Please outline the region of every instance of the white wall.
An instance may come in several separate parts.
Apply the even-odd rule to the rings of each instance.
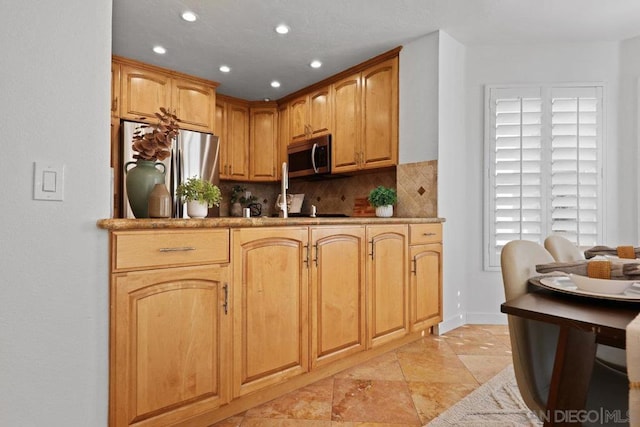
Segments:
[[[61,2],[34,0],[3,0],[0,4],[0,53],[0,92],[2,101],[0,105],[0,179],[2,206],[0,233],[0,397],[0,426],[106,426],[108,394],[108,270],[107,233],[95,226],[96,219],[109,217],[110,174],[109,169],[109,121],[111,33],[111,0],[68,0]],[[64,202],[33,201],[33,163],[38,159],[65,164]]]
[[[468,283],[465,273],[465,260],[459,255],[465,252],[466,238],[469,223],[468,212],[461,208],[468,198],[466,182],[467,178],[465,168],[461,166],[466,156],[462,148],[465,144],[465,84],[465,47],[446,33],[440,30],[439,39],[438,125],[438,216],[446,218],[443,230],[443,319],[440,330],[444,332],[466,323],[465,313]]]
[[[637,246],[640,241],[640,174],[639,170],[640,160],[640,141],[638,137],[638,126],[640,126],[640,120],[638,108],[638,102],[640,95],[638,84],[640,77],[640,36],[621,43],[620,56],[620,75],[618,135],[621,142],[619,158],[619,178],[620,182],[632,181],[637,183],[636,190],[621,195],[619,217],[621,222],[635,224],[635,232],[632,232],[630,227],[629,233],[622,235],[621,239],[624,243]]]
[[[620,213],[616,206],[629,206],[630,202],[622,200],[637,191],[635,181],[622,179],[631,172],[618,172],[617,163],[621,161],[620,154],[629,151],[629,141],[618,140],[618,103],[619,43],[592,43],[586,44],[519,45],[467,47],[466,76],[467,103],[466,128],[466,144],[458,150],[466,153],[466,174],[467,199],[459,208],[465,211],[470,225],[466,230],[460,229],[456,233],[465,233],[465,247],[454,248],[455,253],[462,255],[465,260],[467,280],[469,284],[467,299],[467,319],[469,323],[505,322],[506,318],[499,313],[499,305],[504,299],[501,276],[499,272],[483,272],[483,186],[484,84],[514,83],[601,82],[606,83],[605,102],[606,106],[605,131],[605,204],[608,208],[605,214],[606,244],[615,244],[622,241],[635,226],[631,220],[634,213]],[[631,212],[636,208],[630,207]]]
[[[404,45],[400,53],[399,78],[399,163],[403,164],[438,159],[438,48],[439,39],[438,32],[434,32]]]

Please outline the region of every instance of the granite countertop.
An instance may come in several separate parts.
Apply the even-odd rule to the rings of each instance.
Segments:
[[[411,224],[440,223],[445,222],[445,218],[403,218],[393,217],[389,218],[367,217],[324,217],[320,218],[300,217],[287,218],[261,217],[244,218],[240,217],[221,217],[217,218],[191,219],[103,219],[97,220],[97,226],[102,229],[115,230],[158,229],[199,228],[229,228],[252,227],[298,226],[321,225],[351,225],[356,224],[360,225],[381,224]]]

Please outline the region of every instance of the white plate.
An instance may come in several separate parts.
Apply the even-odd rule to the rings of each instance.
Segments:
[[[569,274],[569,278],[580,290],[602,294],[621,294],[636,282],[633,280],[615,280],[594,278],[590,277],[573,274]]]
[[[593,297],[601,299],[604,299],[620,301],[640,301],[640,282],[628,289],[623,294],[604,294],[586,291],[578,289],[568,276],[549,276],[545,277],[539,278],[539,282],[542,287],[553,290],[569,294]]]

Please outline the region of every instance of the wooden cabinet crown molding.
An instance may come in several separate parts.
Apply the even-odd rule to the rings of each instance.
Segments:
[[[297,91],[277,100],[277,105],[285,104],[296,98],[303,96],[313,91],[320,89],[325,86],[328,86],[349,76],[358,73],[387,60],[397,57],[402,49],[402,45],[397,47],[347,69],[318,82]]]
[[[128,65],[133,67],[142,68],[151,71],[166,74],[172,77],[190,80],[216,88],[221,84],[214,81],[191,75],[190,75],[166,68],[145,63],[135,60],[115,55],[112,55],[112,62],[124,65]]]

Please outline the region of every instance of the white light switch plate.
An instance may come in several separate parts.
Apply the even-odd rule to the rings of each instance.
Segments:
[[[34,192],[33,196],[34,200],[53,200],[62,201],[64,194],[64,165],[50,162],[34,162]]]

